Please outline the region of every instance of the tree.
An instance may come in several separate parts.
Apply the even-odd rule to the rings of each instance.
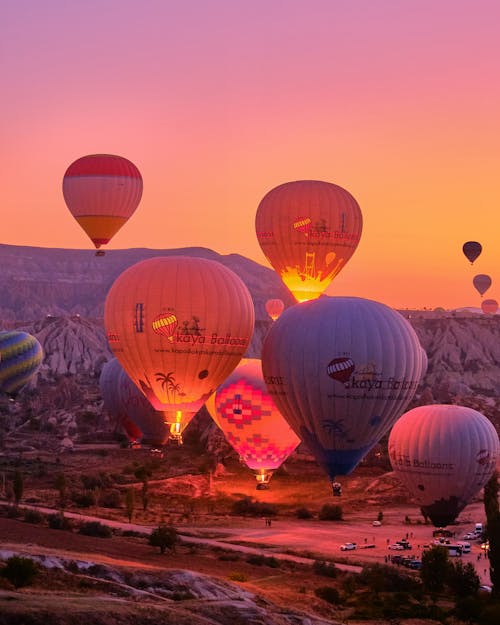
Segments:
[[[500,594],[500,512],[498,500],[499,485],[498,480],[498,474],[496,470],[484,488],[484,494],[483,498],[487,522],[486,523],[486,531],[489,541],[489,554],[490,576],[492,584],[492,592],[498,597]]]
[[[67,484],[66,479],[64,473],[57,473],[55,480],[55,486],[58,491],[59,495],[59,505],[62,510],[66,507],[67,499]]]
[[[130,524],[131,523],[135,508],[135,490],[131,486],[126,492],[125,503],[127,515]]]
[[[5,566],[0,573],[13,584],[17,588],[31,584],[31,583],[38,572],[38,567],[32,559],[18,556],[12,556],[6,560]]]
[[[440,546],[436,546],[423,553],[422,560],[422,565],[420,573],[423,584],[426,589],[432,593],[439,592],[443,590],[450,564],[449,559],[448,552],[446,548]]]
[[[480,580],[473,565],[469,562],[464,565],[460,560],[452,563],[450,561],[446,582],[458,599],[462,599],[469,596],[475,596],[479,590]]]
[[[175,546],[179,540],[178,537],[177,530],[172,526],[168,526],[161,524],[157,528],[152,531],[149,540],[149,544],[155,547],[159,547],[161,554],[165,554],[166,548],[175,552]]]
[[[13,490],[15,505],[18,505],[22,497],[24,489],[24,482],[22,473],[19,471],[15,471],[13,479]]]

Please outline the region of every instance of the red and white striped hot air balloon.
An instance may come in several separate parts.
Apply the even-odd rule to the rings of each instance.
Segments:
[[[112,238],[132,215],[138,206],[142,196],[143,186],[142,177],[137,167],[129,160],[120,156],[105,154],[95,154],[81,157],[72,163],[66,171],[63,180],[63,196],[70,212],[98,249]]]

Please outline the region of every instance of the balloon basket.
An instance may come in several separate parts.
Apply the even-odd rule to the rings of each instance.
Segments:
[[[342,492],[342,487],[340,483],[338,482],[332,482],[332,490],[333,496],[341,496]]]
[[[269,488],[269,483],[273,473],[265,469],[262,469],[255,475],[257,482],[256,490],[265,490]]]

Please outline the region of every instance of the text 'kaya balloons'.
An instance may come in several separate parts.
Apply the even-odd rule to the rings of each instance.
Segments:
[[[215,394],[215,406],[218,418],[217,422],[227,440],[249,468],[256,471],[257,487],[264,488],[268,483],[274,470],[278,468],[295,449],[300,441],[276,407],[266,387],[262,374],[261,361],[256,359],[249,359],[243,364],[238,366],[220,386]]]
[[[498,310],[498,303],[496,300],[492,299],[487,299],[487,300],[482,301],[481,306],[483,313],[488,314],[495,314]]]
[[[362,214],[357,202],[348,191],[332,183],[310,180],[285,183],[273,189],[263,198],[258,207],[255,221],[257,237],[263,252],[284,283],[299,302],[314,299],[321,295],[353,254],[359,242],[362,229]]]
[[[109,291],[105,305],[105,326],[110,347],[132,380],[144,394],[157,411],[177,411],[179,419],[196,413],[218,386],[239,363],[251,340],[254,322],[254,309],[250,293],[239,277],[220,263],[200,258],[176,256],[154,258],[140,262],[124,271],[116,280]]]
[[[0,391],[5,393],[13,400],[22,388],[28,383],[38,370],[43,360],[43,349],[37,338],[23,331],[2,331],[0,334]]]
[[[81,157],[69,166],[63,178],[63,195],[69,210],[97,248],[108,243],[134,212],[138,206],[142,196],[143,182],[139,170],[131,161],[119,156],[103,154],[97,154]]]
[[[264,378],[274,402],[295,432],[309,448],[311,452],[333,481],[335,476],[349,474],[366,454],[389,429],[406,408],[417,388],[423,372],[423,352],[416,334],[410,325],[400,314],[381,303],[354,297],[323,297],[317,300],[297,305],[287,309],[269,330],[263,345],[262,362]]]
[[[489,289],[492,283],[490,276],[483,274],[477,274],[473,279],[473,284],[477,291],[483,296],[485,292]]]
[[[396,422],[389,437],[388,448],[390,460],[396,474],[420,506],[424,516],[429,517],[435,526],[445,526],[452,522],[475,494],[485,485],[495,470],[500,448],[498,436],[492,423],[484,416],[471,408],[455,405],[434,405],[416,407],[407,412]]]
[[[473,241],[469,241],[463,244],[462,250],[464,254],[471,264],[478,258],[482,251],[482,245],[478,242]]]

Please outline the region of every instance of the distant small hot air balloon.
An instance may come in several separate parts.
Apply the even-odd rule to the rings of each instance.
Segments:
[[[446,526],[452,522],[480,489],[485,485],[495,470],[500,453],[500,444],[494,425],[483,415],[474,409],[457,405],[443,405],[433,404],[415,408],[404,414],[395,424],[389,436],[388,449],[391,463],[396,474],[420,507],[424,516],[429,517],[435,526]]]
[[[265,305],[266,311],[273,321],[274,321],[280,316],[284,309],[284,302],[280,299],[268,299]]]
[[[303,180],[286,183],[276,187],[267,193],[258,206],[255,223],[257,237],[263,252],[284,283],[299,302],[317,298],[321,295],[352,256],[359,242],[362,229],[362,216],[360,208],[353,196],[340,186],[327,182],[312,180]]]
[[[477,274],[473,279],[473,284],[477,291],[483,296],[485,292],[489,289],[492,283],[490,276],[483,274]]]
[[[76,220],[98,249],[109,241],[132,215],[138,206],[142,196],[143,182],[138,168],[129,160],[120,156],[105,154],[95,154],[82,157],[73,162],[66,171],[63,180],[63,195],[68,208]],[[102,251],[96,255],[103,255]]]
[[[266,387],[262,374],[261,361],[256,359],[249,359],[243,364],[238,366],[219,387],[215,394],[215,404],[219,426],[228,441],[248,467],[256,472],[257,488],[266,488],[272,475],[296,448],[300,441],[277,408]]]
[[[469,241],[464,243],[462,249],[464,254],[470,262],[472,264],[478,258],[482,251],[482,247],[480,243],[475,241]]]
[[[21,331],[2,331],[0,334],[0,390],[9,396],[11,399],[15,399],[22,388],[28,383],[38,370],[43,360],[43,350],[41,345],[37,339],[29,333]]]
[[[494,299],[487,299],[487,300],[482,301],[481,306],[483,313],[488,314],[496,314],[496,313],[498,309],[498,302]]]
[[[421,380],[424,363],[423,351],[415,331],[402,315],[381,303],[354,297],[324,297],[288,308],[272,326],[265,338],[262,351],[262,365],[264,377],[271,396],[279,410],[328,475],[333,485],[336,476],[349,474],[399,417],[410,402]]]
[[[172,415],[172,424],[183,430],[182,419],[188,420],[200,409],[217,387],[238,364],[250,343],[254,322],[254,308],[251,296],[241,279],[227,267],[215,261],[185,256],[152,257],[127,269],[118,277],[108,293],[105,306],[105,325],[111,349],[129,376],[156,410]]]

